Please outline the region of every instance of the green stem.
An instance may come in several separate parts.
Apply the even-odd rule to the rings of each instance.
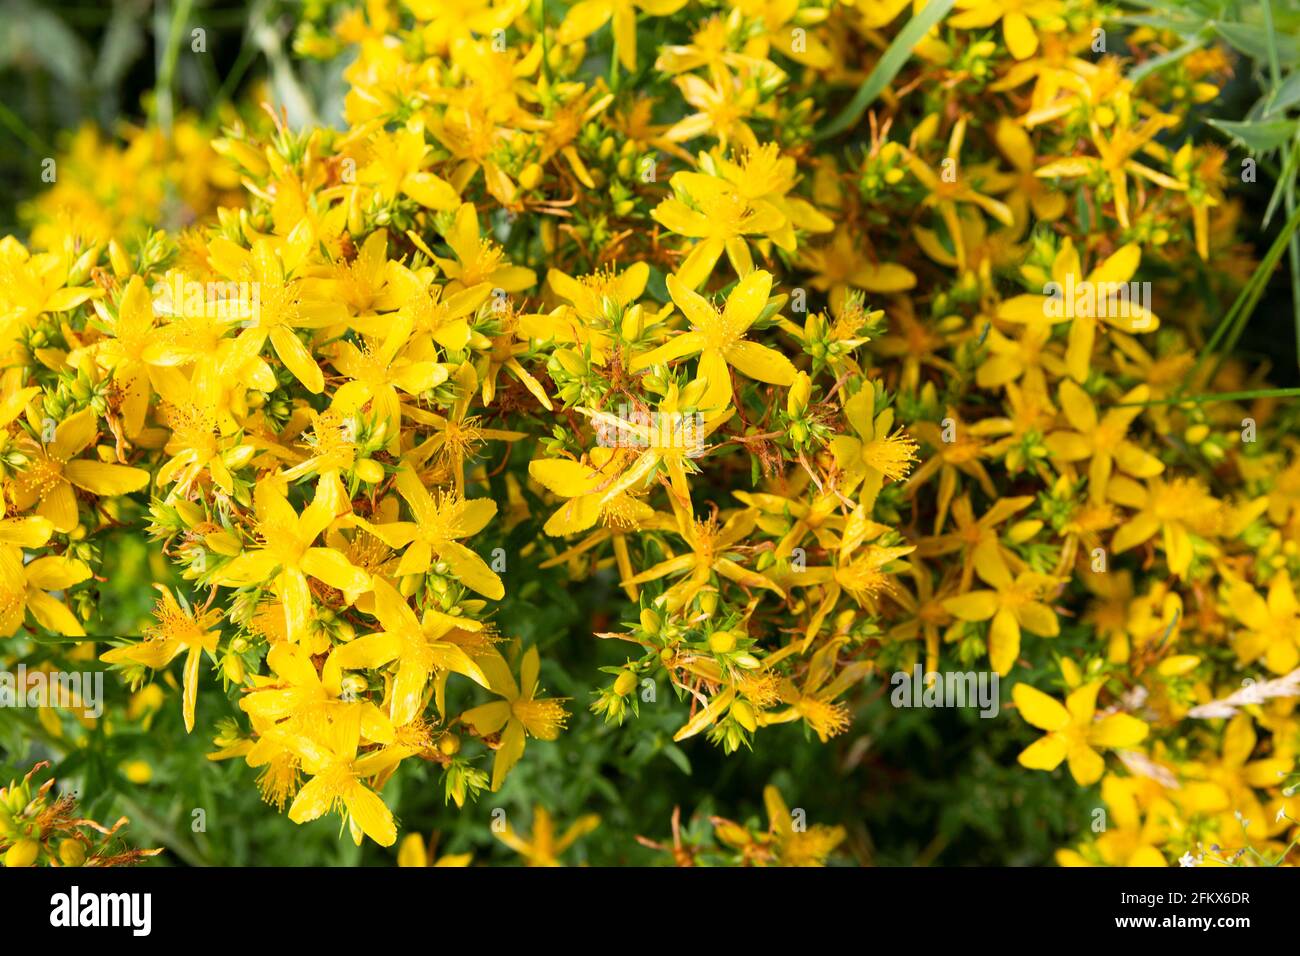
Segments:
[[[1250,400],[1262,398],[1300,398],[1300,388],[1278,388],[1276,389],[1263,389],[1238,392],[1216,393],[1192,396],[1178,396],[1140,401],[1115,403],[1107,407],[1137,407],[1178,404],[1201,404],[1219,401],[1231,401]]]

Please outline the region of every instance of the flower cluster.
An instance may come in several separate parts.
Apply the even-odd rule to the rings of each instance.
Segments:
[[[244,718],[220,728],[213,756],[255,767],[263,796],[299,824],[339,810],[356,838],[393,845],[399,828],[380,792],[408,759],[439,764],[449,800],[497,789],[535,743],[559,739],[576,704],[547,690],[541,653],[497,626],[503,600],[541,580],[622,590],[625,612],[596,635],[628,649],[589,707],[612,724],[634,725],[650,686],[675,692],[680,741],[700,735],[739,759],[775,726],[801,723],[820,744],[851,731],[860,705],[892,672],[983,669],[1007,680],[1016,714],[1039,732],[1019,763],[1100,790],[1113,825],[1059,860],[1068,864],[1168,863],[1215,846],[1276,856],[1296,834],[1297,668],[1300,664],[1300,458],[1294,409],[1269,400],[1187,400],[1260,386],[1263,372],[1194,356],[1253,266],[1226,183],[1227,152],[1189,136],[1190,118],[1232,72],[1227,54],[1209,47],[1129,78],[1176,43],[1154,27],[1130,32],[1122,55],[1105,49],[1112,10],[1091,0],[957,3],[853,127],[827,138],[816,133],[908,18],[906,1],[586,0],[569,6],[501,0],[457,4],[376,1],[301,25],[298,50],[317,57],[350,51],[342,128],[293,128],[274,110],[231,113],[209,147],[198,124],[132,136],[95,189],[70,174],[32,207],[32,242],[0,241],[2,339],[0,629],[84,637],[104,565],[96,541],[108,529],[143,525],[176,571],[142,640],[116,641],[100,657],[136,685],[183,657],[179,706],[193,731],[198,698],[225,686]],[[728,860],[819,863],[845,841],[838,826],[795,827],[781,794],[767,790],[768,830],[714,820]],[[136,157],[156,151],[181,217],[169,229],[163,199],[129,186]],[[544,863],[560,852],[547,837],[505,842]],[[427,859],[418,837],[405,858]]]

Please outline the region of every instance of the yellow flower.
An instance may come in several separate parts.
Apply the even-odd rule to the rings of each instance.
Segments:
[[[1145,487],[1122,476],[1111,479],[1108,492],[1111,500],[1136,510],[1136,514],[1118,528],[1112,539],[1112,549],[1118,554],[1144,543],[1160,532],[1170,573],[1181,579],[1187,576],[1195,551],[1192,535],[1211,536],[1219,530],[1222,514],[1221,506],[1196,479],[1181,477],[1166,480],[1158,478],[1150,479]]]
[[[277,251],[269,240],[257,240],[250,252],[221,237],[210,242],[210,258],[214,268],[232,281],[249,284],[250,297],[244,304],[249,316],[238,338],[238,347],[248,356],[259,356],[268,338],[276,354],[293,375],[312,393],[320,394],[324,388],[323,375],[317,360],[298,337],[297,330],[321,329],[343,323],[347,315],[342,303],[304,297],[305,288],[293,275],[305,262],[313,238],[310,230],[302,227]]]
[[[518,684],[514,679],[504,658],[494,650],[478,658],[477,662],[487,676],[491,690],[505,699],[472,708],[461,715],[461,719],[479,735],[491,735],[502,732],[494,759],[491,789],[497,792],[511,769],[523,755],[527,735],[548,741],[557,739],[566,722],[568,715],[563,705],[565,699],[551,698],[537,698],[540,660],[536,647],[530,647],[523,655]]]
[[[453,259],[435,257],[436,262],[446,276],[451,280],[443,291],[443,296],[449,296],[487,282],[490,289],[498,289],[506,293],[519,292],[534,285],[537,277],[532,270],[510,264],[499,245],[481,236],[474,204],[464,203],[458,207],[445,238],[454,255]]]
[[[1030,18],[1054,18],[1059,16],[1059,5],[1053,0],[957,0],[957,6],[962,12],[948,18],[948,24],[959,29],[983,29],[1001,20],[1004,41],[1008,50],[1016,60],[1026,60],[1037,51],[1039,44],[1038,35]]]
[[[972,171],[960,167],[959,161],[967,124],[964,116],[954,124],[940,172],[936,173],[911,150],[906,155],[908,168],[928,193],[923,202],[924,206],[938,211],[954,244],[958,271],[964,271],[967,266],[967,257],[957,204],[972,204],[1008,227],[1015,225],[1011,209],[1003,203],[977,191],[972,184]]]
[[[974,622],[991,620],[988,637],[989,659],[994,671],[1000,675],[1008,674],[1019,656],[1022,628],[1044,637],[1055,637],[1059,632],[1059,625],[1055,614],[1050,607],[1039,600],[1053,585],[1053,579],[1047,576],[1026,571],[1013,577],[1003,560],[994,550],[981,552],[977,550],[974,560],[976,574],[994,590],[976,590],[947,599],[944,603],[945,609],[961,620]]]
[[[370,576],[354,566],[338,551],[313,544],[334,519],[338,503],[333,485],[322,481],[313,501],[298,515],[274,479],[263,479],[256,487],[254,498],[260,547],[242,552],[218,571],[214,583],[232,587],[271,586],[282,603],[288,636],[291,641],[299,641],[305,634],[313,613],[313,599],[307,578],[311,576],[343,592],[348,601],[371,588]]]
[[[1045,736],[1028,747],[1018,756],[1019,763],[1027,768],[1051,771],[1067,760],[1071,774],[1079,785],[1088,786],[1100,780],[1105,770],[1104,760],[1097,749],[1130,748],[1147,738],[1148,726],[1142,721],[1125,713],[1113,713],[1094,720],[1097,694],[1102,682],[1092,681],[1072,691],[1064,704],[1022,682],[1013,688],[1013,700],[1026,722],[1046,732]]]
[[[770,235],[783,228],[785,217],[776,207],[762,200],[749,200],[723,179],[699,173],[679,172],[670,181],[675,194],[659,203],[651,213],[653,219],[675,234],[698,240],[676,271],[677,281],[688,289],[697,289],[709,278],[724,251],[739,277],[745,278],[754,271],[753,261],[745,236]]]
[[[116,318],[109,317],[101,299],[95,301],[95,309],[111,330],[113,336],[98,343],[96,354],[101,364],[112,371],[112,378],[122,392],[121,406],[127,438],[135,438],[143,428],[151,397],[150,373],[155,368],[145,360],[145,351],[152,341],[155,324],[155,313],[143,280],[138,276],[132,276],[119,302]]]
[[[377,420],[386,426],[386,451],[395,456],[400,453],[402,409],[397,390],[417,396],[445,382],[448,377],[447,368],[432,361],[415,361],[401,354],[414,328],[414,316],[398,312],[388,319],[389,327],[380,344],[363,350],[347,341],[337,343],[331,360],[333,365],[350,379],[334,392],[330,405],[344,414],[351,414],[368,402]]]
[[[538,806],[534,810],[531,836],[526,838],[517,833],[507,819],[504,829],[499,831],[494,827],[493,832],[497,839],[524,858],[526,867],[562,867],[559,857],[579,839],[597,828],[601,818],[595,814],[587,814],[580,817],[557,838],[551,816],[545,808]]]
[[[1187,185],[1132,158],[1143,151],[1163,156],[1163,148],[1153,141],[1162,131],[1178,124],[1177,118],[1158,113],[1148,116],[1137,126],[1132,125],[1136,111],[1127,92],[1122,90],[1113,99],[1114,108],[1108,105],[1104,111],[1111,117],[1115,117],[1107,135],[1097,117],[1104,112],[1098,109],[1089,120],[1091,136],[1099,157],[1074,156],[1049,162],[1035,171],[1039,178],[1070,178],[1087,177],[1095,182],[1109,186],[1115,209],[1116,218],[1124,229],[1130,228],[1128,175],[1134,175],[1167,189],[1179,192],[1186,190]]]
[[[396,570],[398,576],[426,573],[435,561],[445,562],[455,576],[469,588],[493,600],[500,600],[504,595],[504,586],[500,579],[478,555],[457,540],[478,534],[497,512],[497,503],[490,499],[466,500],[455,494],[440,494],[435,500],[410,467],[404,465],[397,474],[396,487],[410,509],[414,520],[375,525],[357,517],[359,524],[394,549],[406,549]]]
[[[685,5],[686,0],[580,0],[569,8],[557,35],[558,43],[569,44],[584,39],[612,19],[615,52],[625,69],[634,73],[637,66],[637,35],[636,10],[639,9],[653,16],[662,17],[675,13]]]
[[[1168,828],[1161,818],[1161,813],[1148,810],[1144,817],[1139,802],[1140,782],[1134,778],[1122,778],[1112,773],[1102,779],[1101,793],[1109,811],[1107,826],[1094,843],[1102,864],[1109,866],[1144,867],[1164,867],[1169,864],[1158,847],[1168,839]],[[1059,866],[1092,866],[1084,856],[1073,850],[1059,850],[1056,855]],[[1165,801],[1165,806],[1172,812],[1172,807]]]
[[[1300,662],[1300,610],[1288,571],[1283,567],[1274,574],[1269,584],[1267,599],[1263,598],[1245,581],[1234,582],[1228,589],[1229,603],[1234,617],[1244,625],[1246,630],[1237,634],[1234,642],[1239,658],[1243,663],[1263,659],[1272,673],[1284,674],[1294,670]]]
[[[748,511],[736,512],[720,527],[715,516],[703,521],[694,519],[687,511],[675,506],[678,534],[690,549],[687,553],[663,561],[625,581],[630,584],[642,584],[668,576],[686,575],[666,590],[661,598],[669,609],[676,609],[687,604],[702,590],[710,587],[715,574],[749,588],[765,589],[783,595],[782,589],[765,575],[745,569],[735,561],[731,548],[749,534],[755,522],[754,516]]]
[[[849,297],[850,287],[869,292],[885,294],[905,292],[916,286],[916,277],[910,270],[896,263],[872,261],[867,254],[868,244],[849,228],[839,227],[830,243],[815,247],[805,246],[799,250],[799,266],[811,272],[810,285],[819,291],[828,292],[832,313],[838,317],[844,313]]]
[[[464,620],[429,609],[425,611],[423,620],[419,619],[396,590],[381,577],[374,578],[373,614],[383,626],[383,631],[359,637],[335,650],[332,658],[339,667],[349,670],[376,670],[396,659],[400,664],[390,692],[390,718],[395,727],[401,727],[419,716],[428,679],[435,671],[452,671],[469,677],[484,687],[488,687],[488,679],[480,668],[459,645],[441,639],[459,627],[480,629],[478,622]],[[444,684],[439,682],[439,712],[445,713],[445,703],[441,698]]]
[[[359,845],[363,834],[382,846],[391,846],[396,840],[396,827],[391,813],[380,797],[360,781],[376,772],[384,756],[381,752],[358,756],[362,733],[360,708],[348,707],[341,709],[326,722],[319,735],[285,734],[283,744],[299,756],[303,770],[312,777],[303,786],[290,807],[289,816],[296,824],[317,819],[326,813],[337,810],[345,816],[355,842]]]
[[[860,496],[864,506],[871,507],[886,478],[897,482],[906,478],[916,458],[917,445],[902,428],[892,431],[895,411],[889,407],[875,414],[876,391],[873,383],[867,383],[844,403],[844,416],[856,435],[837,435],[831,441],[830,446],[837,465],[844,471],[845,491],[851,491],[860,484],[864,485]]]
[[[473,857],[473,853],[457,854],[445,854],[435,859],[433,850],[437,835],[427,845],[419,833],[410,833],[403,838],[399,846],[397,861],[399,867],[407,868],[446,867],[469,867]]]
[[[158,671],[164,668],[182,653],[186,654],[183,681],[183,716],[187,732],[193,731],[200,662],[205,651],[213,660],[221,633],[215,627],[224,615],[221,609],[202,609],[197,611],[181,605],[170,590],[161,585],[154,585],[162,596],[154,611],[155,622],[145,628],[145,641],[112,649],[101,655],[101,660],[113,664],[136,663]]]
[[[37,515],[48,519],[56,532],[67,533],[78,525],[78,510],[73,487],[101,496],[124,495],[144,488],[150,481],[149,472],[139,468],[76,457],[93,443],[98,433],[98,417],[92,409],[86,408],[65,419],[55,427],[48,443],[41,443],[28,439],[18,445],[28,461],[18,470],[12,493],[16,506],[24,510],[35,505]]]
[[[9,544],[0,544],[0,637],[11,637],[23,624],[26,612],[30,611],[37,623],[53,632],[69,636],[85,636],[85,630],[72,612],[50,592],[61,592],[91,577],[91,570],[82,562],[72,558],[48,555],[26,562],[20,549]]]
[[[764,802],[769,818],[769,825],[779,864],[784,866],[807,867],[823,866],[826,859],[844,840],[847,835],[843,827],[820,824],[809,826],[796,827],[794,818],[784,799],[776,787],[770,785],[764,788]]]
[[[698,376],[707,382],[707,390],[701,398],[701,407],[712,416],[723,412],[731,406],[732,390],[728,366],[755,380],[786,387],[792,384],[797,370],[784,355],[768,347],[746,339],[746,334],[767,307],[772,278],[769,273],[758,269],[742,278],[729,295],[723,310],[719,310],[675,276],[668,276],[667,285],[673,300],[691,324],[691,331],[677,334],[658,347],[635,358],[631,364],[633,371],[700,353]]]
[[[456,191],[449,183],[425,169],[427,156],[433,148],[425,141],[422,129],[409,127],[390,133],[376,131],[368,141],[371,157],[370,162],[357,171],[357,181],[374,187],[384,202],[392,202],[399,194],[407,196],[426,208],[437,210],[453,210],[459,205],[460,200]]]
[[[1163,472],[1165,466],[1156,457],[1138,447],[1125,437],[1128,428],[1143,410],[1139,404],[1111,409],[1099,419],[1094,403],[1085,391],[1068,378],[1061,383],[1059,395],[1062,408],[1068,421],[1075,431],[1054,431],[1045,436],[1045,444],[1055,458],[1065,462],[1089,460],[1089,495],[1094,502],[1104,501],[1113,467],[1134,478],[1150,478]],[[1140,403],[1147,399],[1150,389],[1140,384],[1122,397],[1121,404]]]
[[[1145,305],[1141,294],[1133,295],[1130,281],[1141,261],[1141,248],[1133,242],[1122,247],[1084,277],[1079,256],[1071,240],[1067,238],[1054,258],[1050,282],[1042,295],[1026,294],[1004,301],[999,308],[998,317],[1008,321],[1035,324],[1047,319],[1054,323],[1070,321],[1066,362],[1070,376],[1081,384],[1087,379],[1098,323],[1103,321],[1125,332],[1156,331],[1160,320]]]

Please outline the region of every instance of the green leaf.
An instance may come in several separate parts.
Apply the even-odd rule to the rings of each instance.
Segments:
[[[1270,43],[1275,43],[1277,55],[1281,63],[1291,65],[1300,62],[1300,43],[1294,37],[1280,36],[1264,27],[1239,23],[1215,23],[1214,26],[1219,35],[1238,51],[1256,60],[1267,61],[1269,54]]]
[[[1265,153],[1276,149],[1287,143],[1295,135],[1297,128],[1297,121],[1283,119],[1240,122],[1216,119],[1208,119],[1209,123],[1253,153]]]
[[[1300,71],[1292,73],[1274,90],[1264,96],[1261,101],[1261,115],[1266,116],[1275,113],[1282,113],[1292,106],[1300,102]]]
[[[875,100],[911,57],[915,48],[929,31],[949,13],[956,0],[932,0],[922,11],[914,16],[893,40],[844,111],[816,135],[816,139],[823,140],[839,134],[855,124],[869,105]]]

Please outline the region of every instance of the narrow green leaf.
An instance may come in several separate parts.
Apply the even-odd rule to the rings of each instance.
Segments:
[[[911,57],[914,50],[931,28],[943,19],[955,4],[955,0],[932,0],[922,11],[914,16],[893,40],[843,112],[816,135],[816,139],[823,140],[839,134],[855,124],[869,105],[875,100]]]
[[[1298,121],[1286,119],[1251,121],[1240,122],[1216,119],[1209,119],[1208,123],[1224,133],[1253,153],[1271,152],[1285,144],[1295,135]]]

